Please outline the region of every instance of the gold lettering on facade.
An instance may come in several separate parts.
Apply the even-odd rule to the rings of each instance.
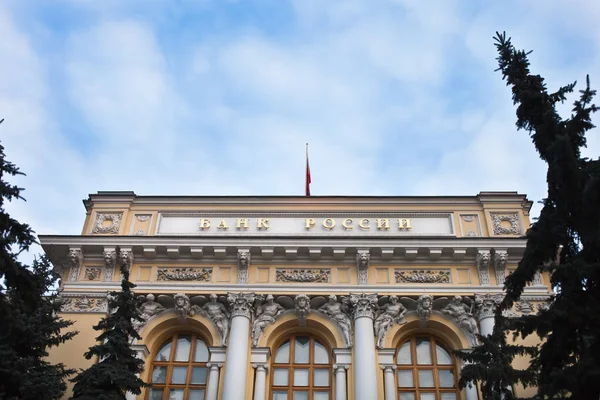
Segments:
[[[369,221],[366,217],[359,222],[359,227],[364,230],[369,230],[370,228]]]
[[[217,227],[217,229],[224,230],[228,230],[229,228],[225,220],[223,219]]]
[[[388,218],[377,218],[377,229],[380,230],[389,230],[390,228],[390,222]]]
[[[249,219],[247,218],[239,218],[237,219],[236,220],[236,229],[240,230],[243,229],[248,229],[249,227]]]
[[[334,228],[336,224],[336,222],[334,219],[330,218],[325,218],[327,219],[323,220],[322,224],[324,228],[330,230]]]
[[[201,219],[200,222],[200,229],[202,230],[206,230],[210,228],[211,224],[209,219]]]
[[[316,222],[315,221],[313,218],[305,218],[305,229],[309,230],[313,227],[314,227]]]
[[[353,226],[351,226],[353,222],[354,221],[350,218],[347,218],[343,220],[342,225],[345,230],[352,230],[353,228]]]
[[[269,228],[269,219],[267,218],[258,218],[257,221],[257,229],[263,229],[268,230]]]
[[[398,229],[403,230],[410,230],[411,228],[411,219],[407,219],[402,218],[398,219]]]

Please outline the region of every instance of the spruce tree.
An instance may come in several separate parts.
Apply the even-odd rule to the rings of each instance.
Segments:
[[[31,245],[36,243],[34,233],[29,226],[14,219],[5,211],[6,202],[22,199],[21,194],[22,189],[7,182],[7,177],[19,175],[23,175],[16,166],[6,160],[3,146],[0,145],[0,399],[56,399],[62,396],[66,388],[64,379],[75,371],[66,368],[63,364],[52,364],[47,361],[48,349],[72,338],[77,333],[63,331],[73,323],[63,320],[57,316],[61,304],[56,300],[55,288],[59,277],[46,257],[37,258],[30,267],[19,261],[19,254],[28,251]]]
[[[528,132],[539,155],[548,165],[546,178],[548,191],[539,217],[526,234],[527,243],[523,257],[515,271],[507,277],[505,284],[506,294],[496,313],[494,332],[469,354],[462,353],[463,359],[474,364],[464,368],[460,383],[481,381],[484,399],[514,398],[512,392],[503,389],[510,385],[518,383],[537,387],[537,399],[600,399],[600,160],[581,157],[581,150],[586,144],[585,133],[594,128],[590,117],[597,109],[592,100],[596,92],[590,89],[589,77],[568,118],[562,119],[556,109],[575,88],[575,83],[564,86],[553,93],[549,93],[542,77],[531,73],[527,52],[516,50],[505,34],[497,34],[495,38],[499,55],[497,59],[503,78],[512,89],[513,101],[517,106],[517,128]],[[556,295],[535,315],[507,318],[504,314],[519,299],[525,288],[538,272],[548,272]],[[535,347],[517,346],[507,341],[506,335],[511,333],[515,336],[525,337],[536,333],[543,342]],[[511,362],[516,356],[525,354],[531,355],[530,367],[522,372],[511,367]]]
[[[98,362],[93,364],[86,370],[81,371],[79,375],[71,380],[75,383],[73,391],[73,399],[120,400],[125,399],[126,393],[130,392],[137,395],[141,393],[141,388],[149,386],[142,381],[137,375],[143,371],[143,361],[136,357],[136,352],[129,346],[134,339],[142,339],[132,325],[133,320],[142,321],[136,303],[132,289],[136,286],[129,281],[129,268],[128,263],[121,263],[121,291],[110,293],[108,304],[110,310],[109,315],[103,318],[93,329],[103,332],[96,338],[99,343],[93,346],[84,354],[87,359],[97,357]]]

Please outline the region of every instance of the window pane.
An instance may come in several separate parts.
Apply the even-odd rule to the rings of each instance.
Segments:
[[[176,350],[175,361],[188,361],[190,352],[191,342],[191,336],[182,336],[178,338],[177,343]]]
[[[401,394],[400,392],[400,400],[414,400],[415,398],[415,394],[413,393],[402,392]]]
[[[436,348],[437,362],[440,365],[451,365],[452,363],[452,359],[450,355],[440,346],[436,344]]]
[[[329,386],[329,370],[325,369],[315,369],[314,372],[313,386],[323,387],[324,385],[325,387]]]
[[[434,371],[428,370],[419,370],[418,373],[419,383],[419,387],[434,387],[433,372]]]
[[[187,367],[173,367],[172,377],[171,379],[171,383],[176,384],[186,384]]]
[[[196,341],[196,347],[195,351],[194,360],[196,362],[207,362],[209,359],[209,353],[208,349],[206,345],[203,341],[198,338]]]
[[[420,395],[420,399],[423,400],[435,400],[435,393],[423,393]]]
[[[287,341],[281,345],[277,351],[275,356],[274,363],[289,363],[289,354],[290,344],[289,340]],[[286,393],[286,397],[287,399],[287,395]]]
[[[313,399],[316,400],[329,400],[329,393],[328,391],[326,392],[314,392]]]
[[[287,392],[288,391],[274,391],[273,393],[272,400],[286,400],[288,399]]]
[[[329,358],[328,353],[325,347],[319,343],[315,341],[314,356],[314,363],[317,364],[328,364],[329,362]]]
[[[182,389],[171,389],[170,393],[169,394],[169,400],[184,400],[184,390]]]
[[[307,364],[309,361],[309,345],[310,341],[308,337],[297,337],[295,341],[294,358],[295,363]]]
[[[166,381],[167,371],[167,367],[166,366],[160,367],[161,366],[157,366],[153,368],[152,377],[152,382],[155,383],[165,383]]]
[[[411,370],[399,370],[398,373],[398,386],[401,387],[413,387],[413,371]]]
[[[188,400],[204,400],[204,396],[205,394],[204,390],[190,390]]]
[[[308,386],[309,374],[309,370],[307,369],[294,369],[294,386]]]
[[[293,394],[293,400],[308,400],[308,392],[304,392],[294,391]]]
[[[149,400],[162,400],[164,391],[163,389],[150,389]]]
[[[288,369],[274,369],[274,385],[279,386],[287,386],[288,384]]]
[[[401,348],[399,349],[397,357],[397,364],[402,365],[408,365],[412,364],[412,359],[411,355],[410,342],[406,342],[408,343],[403,344]]]
[[[159,351],[155,359],[157,361],[169,361],[169,359],[171,351],[171,346],[172,344],[170,340],[169,342],[164,344]]]
[[[441,400],[456,400],[456,394],[454,393],[441,393]]]
[[[426,338],[416,338],[416,342],[417,364],[430,364],[432,363],[430,347],[430,341]]]
[[[453,371],[449,370],[438,370],[439,375],[440,387],[454,387],[454,378]]]
[[[207,371],[207,367],[194,367],[192,370],[192,374],[191,383],[194,384],[206,384]]]

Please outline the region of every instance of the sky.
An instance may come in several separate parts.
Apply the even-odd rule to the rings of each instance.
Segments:
[[[312,195],[474,195],[481,191],[517,191],[537,202],[546,195],[545,166],[535,152],[527,132],[516,130],[511,93],[496,70],[494,32],[506,31],[517,47],[531,51],[532,70],[545,77],[550,91],[577,79],[580,89],[590,73],[593,87],[600,88],[600,2],[596,0],[465,1],[373,0],[0,0],[0,120],[0,139],[8,159],[28,175],[11,181],[25,188],[26,202],[12,202],[8,208],[14,217],[31,225],[38,234],[80,234],[85,214],[81,200],[100,190],[131,190],[140,195],[304,195],[305,143],[309,143]],[[597,157],[600,152],[599,129],[589,132],[586,156]],[[563,116],[569,115],[574,97],[560,109]]]

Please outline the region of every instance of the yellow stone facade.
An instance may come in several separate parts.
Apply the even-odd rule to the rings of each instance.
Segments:
[[[86,360],[82,354],[93,344],[98,333],[91,328],[107,313],[107,292],[119,289],[119,266],[129,267],[146,323],[138,325],[142,340],[132,344],[146,364],[142,379],[156,382],[153,392],[145,391],[139,399],[221,399],[226,400],[299,399],[461,399],[474,400],[481,397],[475,388],[459,391],[454,387],[461,364],[450,351],[476,345],[476,333],[486,333],[493,328],[492,310],[502,296],[502,280],[519,262],[525,247],[524,232],[528,229],[531,202],[517,192],[483,192],[475,196],[399,197],[268,197],[137,196],[132,192],[98,192],[84,201],[86,216],[81,235],[40,235],[43,249],[62,273],[63,318],[74,320],[79,336],[51,351],[51,361],[82,369],[98,360]],[[512,313],[535,313],[551,293],[547,276],[537,276]],[[517,394],[528,394],[521,388],[515,387]]]

